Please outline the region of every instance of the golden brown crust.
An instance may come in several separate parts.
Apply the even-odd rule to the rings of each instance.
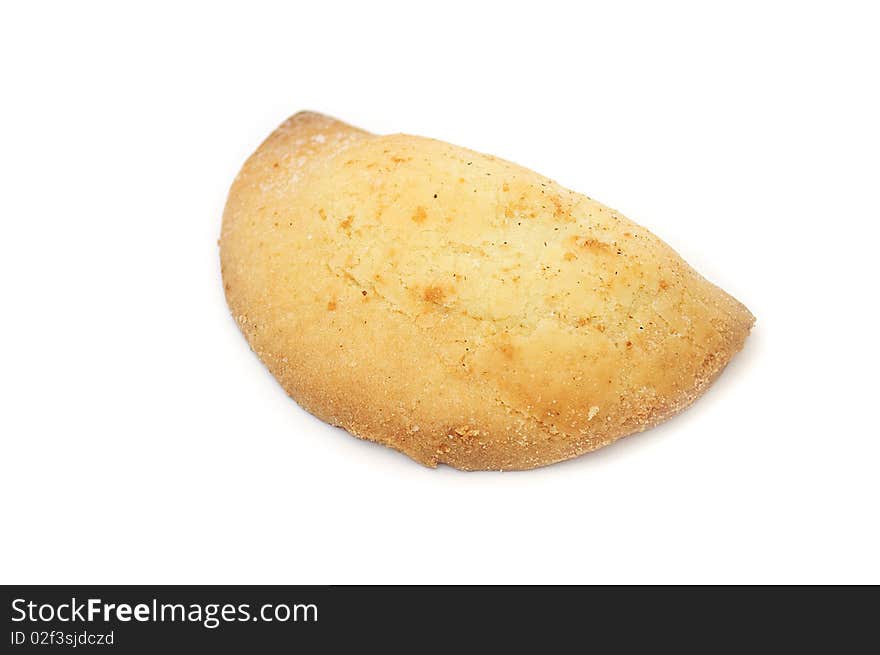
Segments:
[[[253,153],[234,182],[224,214],[220,259],[228,303],[248,342],[289,394],[311,413],[358,436],[392,446],[429,467],[442,462],[461,469],[528,469],[574,457],[659,423],[692,403],[740,349],[755,319],[743,305],[698,275],[668,245],[615,211],[512,163],[434,140],[404,135],[375,136],[319,114],[300,113],[287,120]]]

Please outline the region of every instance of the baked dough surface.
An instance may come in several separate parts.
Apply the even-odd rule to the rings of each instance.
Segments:
[[[287,119],[250,157],[233,183],[224,214],[220,245],[222,272],[228,304],[247,341],[287,392],[310,413],[357,436],[392,446],[429,467],[444,463],[462,469],[528,469],[574,457],[655,425],[691,404],[740,350],[755,319],[742,304],[700,276],[660,239],[608,207],[515,164],[439,141],[407,135],[376,136],[325,116],[304,112]]]

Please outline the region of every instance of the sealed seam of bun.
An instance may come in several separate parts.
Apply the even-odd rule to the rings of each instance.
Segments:
[[[432,139],[398,134],[379,137],[317,113],[302,112],[285,121],[250,157],[234,181],[223,216],[220,251],[226,297],[234,317],[255,352],[290,395],[312,414],[357,436],[391,446],[425,465],[447,464],[460,469],[526,470],[575,457],[660,423],[696,400],[743,346],[755,319],[741,303],[703,278],[658,237],[609,208],[516,164]]]

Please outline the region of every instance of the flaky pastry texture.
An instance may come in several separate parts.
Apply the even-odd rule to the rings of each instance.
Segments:
[[[388,445],[431,467],[444,463],[460,469],[529,469],[572,458],[659,423],[694,402],[742,346],[755,320],[742,304],[700,276],[660,239],[610,208],[513,163],[436,140],[408,135],[374,135],[320,114],[304,112],[287,119],[249,158],[232,185],[223,218],[219,250],[226,296],[234,317],[252,348],[292,398],[311,413],[355,436]]]

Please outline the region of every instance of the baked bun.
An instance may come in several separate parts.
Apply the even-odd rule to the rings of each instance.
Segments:
[[[742,304],[697,274],[664,242],[612,209],[515,164],[432,139],[406,135],[376,136],[323,115],[303,112],[285,121],[248,159],[233,184],[224,213],[220,249],[225,292],[233,315],[254,351],[293,398],[313,415],[354,435],[390,446],[431,467],[443,463],[462,469],[530,469],[574,457],[661,422],[694,402],[742,346],[755,319]]]

